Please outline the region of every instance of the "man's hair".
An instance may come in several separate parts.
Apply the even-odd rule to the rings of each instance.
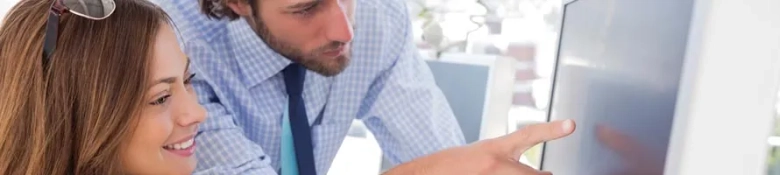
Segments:
[[[222,20],[223,19],[234,20],[240,18],[240,16],[230,9],[227,4],[230,2],[240,1],[244,1],[254,6],[254,0],[198,0],[201,8],[201,12],[210,18]]]

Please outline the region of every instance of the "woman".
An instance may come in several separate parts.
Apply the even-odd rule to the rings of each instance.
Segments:
[[[197,104],[194,92],[188,81],[194,76],[188,72],[189,61],[180,49],[168,18],[163,11],[151,3],[141,0],[57,0],[21,0],[6,16],[0,29],[0,174],[189,174],[194,170],[196,161],[193,155],[195,148],[194,138],[198,124],[204,120],[205,110]]]

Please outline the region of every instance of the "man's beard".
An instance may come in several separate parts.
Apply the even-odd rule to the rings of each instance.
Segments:
[[[345,47],[346,43],[335,41],[333,41],[323,46],[318,47],[309,53],[304,53],[300,48],[296,48],[273,35],[268,29],[266,25],[259,18],[255,18],[256,30],[256,34],[272,49],[293,62],[299,63],[308,69],[327,77],[338,75],[340,73],[348,66],[350,59],[350,50],[344,50],[344,54],[340,55],[335,58],[322,58],[321,54],[328,51],[331,51],[340,47]]]

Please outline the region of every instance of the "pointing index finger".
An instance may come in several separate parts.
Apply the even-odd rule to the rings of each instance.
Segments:
[[[540,143],[561,138],[570,135],[576,129],[576,124],[571,120],[562,120],[546,123],[534,124],[525,127],[501,138],[500,143],[504,145],[504,150],[506,155],[517,159],[528,149]]]

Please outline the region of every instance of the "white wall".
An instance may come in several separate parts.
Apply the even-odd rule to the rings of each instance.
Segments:
[[[3,19],[8,10],[14,6],[20,0],[0,0],[0,19]]]
[[[780,9],[780,0],[698,0],[696,4],[689,39],[687,57],[683,75],[671,142],[666,164],[665,174],[672,175],[734,174],[745,175],[757,175],[766,173],[765,163],[768,149],[766,141],[771,132],[778,85],[780,78]]]

